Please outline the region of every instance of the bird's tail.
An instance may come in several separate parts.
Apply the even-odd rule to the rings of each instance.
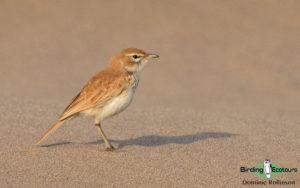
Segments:
[[[38,145],[48,136],[53,132],[59,127],[61,126],[64,121],[59,121],[51,127],[41,138],[36,144],[37,145]]]

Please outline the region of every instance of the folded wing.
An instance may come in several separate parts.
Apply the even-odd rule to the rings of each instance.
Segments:
[[[108,101],[114,97],[120,94],[128,85],[126,81],[123,77],[116,73],[115,74],[109,73],[105,71],[102,71],[95,76],[85,85],[81,91],[71,102],[60,116],[59,119],[61,121],[71,117],[83,111],[94,107],[98,105],[104,105]]]

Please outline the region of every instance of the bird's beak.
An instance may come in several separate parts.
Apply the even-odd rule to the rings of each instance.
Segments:
[[[154,58],[158,58],[160,56],[156,54],[147,54],[147,57],[150,59]]]

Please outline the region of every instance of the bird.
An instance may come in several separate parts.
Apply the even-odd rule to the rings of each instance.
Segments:
[[[65,122],[79,116],[90,116],[94,117],[94,123],[105,143],[106,150],[111,151],[115,149],[109,141],[102,128],[101,123],[102,121],[119,113],[126,109],[131,103],[140,79],[140,75],[145,66],[151,59],[160,57],[158,55],[153,53],[149,53],[137,48],[126,48],[110,59],[110,63],[108,67],[91,78],[65,109],[58,118],[57,122],[44,134],[36,144],[38,145]]]

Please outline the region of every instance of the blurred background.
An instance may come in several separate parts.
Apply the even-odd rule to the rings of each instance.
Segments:
[[[0,178],[0,184],[5,187],[45,187],[50,185],[58,187],[145,187],[226,187],[240,187],[243,179],[255,180],[259,177],[253,173],[239,173],[240,166],[251,167],[261,164],[266,158],[283,167],[294,168],[300,161],[300,118],[300,1],[292,0],[167,0],[163,1],[119,0],[110,1],[88,0],[0,0]],[[111,57],[127,47],[141,48],[146,51],[159,54],[160,58],[149,63],[142,73],[140,83],[131,106],[121,114],[104,122],[104,130],[118,151],[105,153],[103,142],[93,125],[93,119],[77,118],[63,126],[47,139],[40,148],[33,145],[56,120],[65,107],[91,77],[108,66]],[[298,173],[282,173],[279,179],[300,181]]]
[[[19,1],[1,1],[0,9],[0,68],[1,95],[44,100],[60,101],[66,104],[71,100],[92,75],[108,66],[110,58],[124,48],[135,47],[160,54],[161,58],[149,64],[143,74],[134,105],[143,105],[147,104],[200,109],[235,108],[239,110],[262,108],[282,113],[296,109],[300,103],[300,80],[299,76],[300,62],[300,22],[299,1],[263,1],[259,0],[243,1],[236,0],[226,1],[217,0],[205,1],[192,0],[182,1],[95,1],[91,0],[85,1],[74,0],[58,1],[41,1],[37,0]]]

